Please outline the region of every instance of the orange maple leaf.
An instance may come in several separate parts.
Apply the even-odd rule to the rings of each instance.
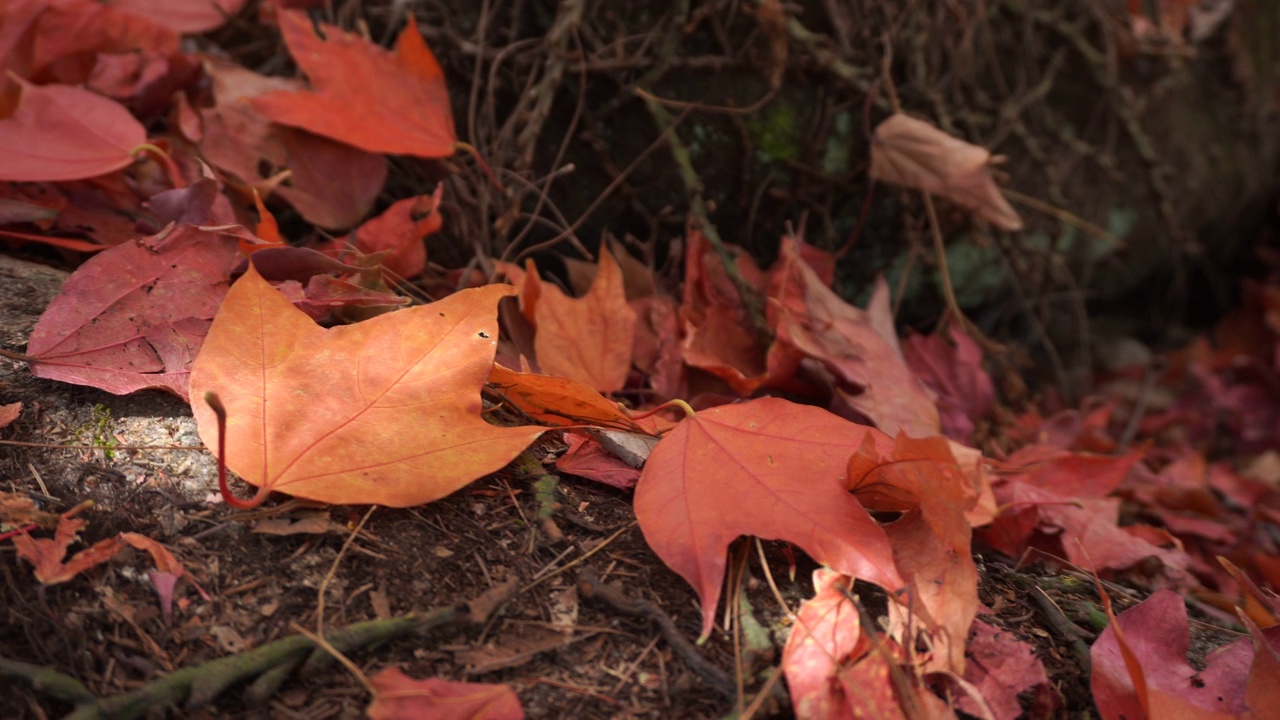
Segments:
[[[509,402],[534,419],[551,425],[562,426],[592,425],[635,432],[646,432],[629,414],[586,384],[572,378],[517,372],[495,363],[488,379],[505,397]]]
[[[548,375],[560,375],[580,380],[602,393],[616,392],[624,387],[630,367],[637,313],[627,303],[622,272],[607,248],[601,247],[599,269],[588,293],[582,298],[571,298],[552,283],[543,283],[534,308],[536,331],[534,346],[539,368]]]
[[[427,254],[424,239],[440,230],[443,221],[439,208],[443,195],[444,185],[440,184],[433,193],[403,199],[396,202],[380,215],[362,224],[353,234],[354,244],[359,251],[366,255],[389,250],[381,265],[400,279],[414,278],[424,271],[427,261]]]
[[[885,532],[844,488],[848,459],[871,428],[854,424],[823,410],[775,398],[764,398],[739,404],[713,408],[681,422],[659,442],[646,462],[634,499],[635,513],[647,542],[664,563],[687,580],[699,594],[703,609],[702,636],[710,634],[726,565],[725,552],[735,537],[747,535],[793,542],[818,561],[842,572],[880,585],[893,593],[904,587]]]
[[[370,210],[385,181],[387,167],[386,158],[312,133],[272,123],[250,104],[250,99],[272,92],[292,92],[302,85],[301,81],[261,75],[226,61],[205,59],[204,67],[212,82],[216,105],[199,111],[203,134],[190,138],[198,141],[202,154],[212,165],[265,193],[279,194],[310,222],[326,228],[347,228],[356,225]]]
[[[417,29],[412,16],[398,39],[393,53],[332,25],[320,24],[326,40],[319,37],[304,12],[283,10],[279,15],[281,31],[292,56],[309,79],[314,92],[275,92],[251,99],[255,108],[277,123],[303,129],[375,153],[403,154],[429,158],[447,157],[456,151],[456,138],[443,71]]]
[[[895,439],[873,429],[864,435],[863,443],[848,461],[848,485],[863,506],[873,511],[902,513],[902,517],[886,527],[897,567],[907,581],[912,602],[908,606],[890,605],[891,628],[905,645],[915,640],[904,636],[914,629],[924,629],[931,637],[932,656],[926,657],[921,672],[950,671],[962,675],[965,663],[965,642],[978,608],[978,573],[971,554],[971,529],[965,513],[976,505],[979,498],[952,453],[948,439],[940,436],[916,439],[901,434]]]
[[[543,431],[540,427],[494,427],[481,416],[480,391],[492,364],[497,334],[496,303],[514,291],[507,285],[493,285],[461,291],[435,303],[386,314],[354,325],[322,329],[251,269],[230,290],[209,332],[190,379],[195,399],[216,392],[227,410],[226,465],[264,493],[274,490],[309,499],[340,504],[367,503],[404,507],[433,501],[508,463]],[[219,442],[215,413],[204,401],[193,406],[202,439],[212,448]]]

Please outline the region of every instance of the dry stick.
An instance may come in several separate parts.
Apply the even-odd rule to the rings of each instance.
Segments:
[[[1075,214],[1034,197],[1009,188],[1001,188],[1002,193],[1008,198],[1056,219],[1065,224],[1076,228],[1118,246],[1124,245],[1123,239],[1111,232]]]
[[[314,642],[318,647],[326,652],[341,664],[363,685],[370,694],[376,697],[378,693],[376,688],[367,677],[349,658],[321,636],[306,629],[295,623],[290,623],[291,628]]]
[[[527,215],[526,231],[536,224],[545,225],[557,233],[551,241],[544,241],[521,253],[516,259],[522,258],[531,253],[566,240],[585,258],[589,258],[590,254],[575,234],[576,224],[572,225],[557,206],[551,202],[546,194],[546,189],[549,185],[549,179],[541,189],[534,183],[512,171],[504,170],[504,175],[509,176],[516,184],[527,186],[539,199],[535,212]],[[523,232],[508,245],[500,259],[505,260],[510,248],[518,246],[528,232]],[[538,214],[544,205],[555,217],[560,222],[559,226]],[[526,217],[523,212],[516,217]]]
[[[582,596],[600,601],[614,610],[623,614],[646,618],[657,625],[664,639],[695,673],[727,699],[736,702],[737,694],[736,683],[720,668],[709,662],[679,630],[669,615],[647,600],[633,599],[614,586],[603,583],[592,571],[584,570],[578,577],[578,590]]]
[[[581,0],[562,2],[555,25],[546,37],[552,59],[547,65],[547,74],[538,87],[538,102],[531,114],[537,121],[531,120],[516,141],[518,145],[526,145],[522,166],[528,168],[532,163],[535,143],[545,121],[564,72],[563,56],[570,33],[574,38],[581,52],[582,46],[578,33],[583,8]],[[582,115],[587,91],[587,77],[585,72],[579,72],[578,102],[550,167],[555,169],[560,167]],[[551,185],[560,173],[552,172],[547,175],[538,196],[531,216],[537,217],[548,198]],[[534,225],[530,221],[508,246],[518,246],[531,231]]]
[[[739,720],[751,720],[754,716],[761,708],[763,704],[771,695],[783,675],[780,668],[774,668],[768,673],[770,674],[758,693],[751,703],[747,705],[739,715]],[[786,698],[786,689],[782,689],[779,694]]]
[[[330,567],[318,589],[316,635],[324,636],[324,622],[325,600],[327,588],[335,575],[340,563],[347,551],[366,523],[378,506],[373,504],[368,510],[346,540]]]
[[[560,574],[582,563],[608,546],[622,534],[638,524],[635,520],[616,531],[606,539],[586,553],[561,567],[542,576],[519,589],[519,593],[524,593],[539,585],[547,580]]]
[[[766,94],[750,105],[742,107],[707,105],[701,103],[681,101],[657,96],[640,88],[635,89],[635,94],[647,101],[659,103],[666,107],[685,110],[695,110],[732,115],[749,115],[758,111],[774,99],[781,85],[771,88]]]
[[[640,664],[656,646],[661,637],[660,634],[654,636],[650,642],[630,664],[620,673],[620,677],[611,690],[611,694],[617,694],[630,679]]]
[[[1011,580],[1024,590],[1031,590],[1031,596],[1053,632],[1061,640],[1069,644],[1083,675],[1089,676],[1091,669],[1091,657],[1089,645],[1082,640],[1080,629],[1068,619],[1062,611],[1044,591],[1037,586],[1031,578],[1016,574]]]
[[[693,166],[688,150],[674,130],[673,118],[661,104],[653,100],[645,99],[647,107],[662,131],[690,198],[690,212],[699,225],[699,229],[719,256],[725,271],[738,291],[753,328],[760,337],[768,341],[773,335],[767,324],[759,291],[743,278],[738,268],[736,259],[723,242],[709,218],[705,201],[702,195],[703,185]]]
[[[685,111],[672,122],[666,133],[662,134],[652,142],[620,173],[613,179],[579,217],[578,219],[555,237],[529,247],[518,254],[510,262],[517,263],[522,259],[541,250],[551,247],[574,234],[586,221],[634,171],[640,164],[665,143],[668,133],[673,134],[675,129],[688,117],[689,112]],[[502,259],[506,261],[508,252],[515,247],[514,243],[505,248]]]
[[[208,452],[208,448],[197,446],[170,446],[160,445],[138,446],[115,445],[107,446],[83,445],[71,445],[4,440],[0,440],[0,445],[9,445],[21,447],[28,447],[52,449],[63,449],[113,451],[121,450],[132,451],[157,450],[181,450],[201,452]]]
[[[886,661],[890,682],[899,699],[904,715],[911,720],[915,720],[927,717],[922,708],[915,692],[915,685],[898,664],[879,633],[874,630],[878,626],[858,597],[852,594],[851,589],[846,591],[846,596],[854,605],[858,613],[862,627],[873,629],[865,636],[870,639],[873,651]],[[914,640],[909,645],[914,648]]]
[[[772,575],[771,570],[764,553],[763,545],[759,538],[753,538],[767,583],[784,614],[794,622],[796,615],[790,608],[786,601],[783,597]]]

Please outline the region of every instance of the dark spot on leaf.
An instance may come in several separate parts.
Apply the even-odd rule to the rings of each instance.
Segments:
[[[481,330],[478,334],[480,338],[487,339],[491,338],[490,337],[486,332],[482,331]]]

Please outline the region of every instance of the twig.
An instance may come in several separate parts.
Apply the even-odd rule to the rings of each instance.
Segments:
[[[759,336],[767,341],[771,340],[773,334],[769,329],[764,314],[760,291],[745,280],[739,271],[736,259],[723,242],[714,226],[710,221],[706,204],[702,194],[703,185],[693,166],[688,150],[674,130],[673,118],[663,105],[652,98],[643,96],[648,109],[665,136],[680,175],[690,196],[690,212],[699,229],[719,256],[726,272],[739,294],[753,328]]]
[[[326,574],[318,590],[316,630],[317,635],[323,637],[324,631],[325,598],[327,589],[336,573],[342,559],[353,542],[378,506],[372,505],[349,535],[333,562],[329,570]]]
[[[615,586],[603,583],[593,572],[585,570],[578,575],[578,590],[582,596],[600,601],[619,613],[646,618],[655,624],[666,641],[694,672],[723,696],[734,702],[737,698],[736,684],[726,672],[703,657],[694,644],[681,633],[669,615],[647,600],[631,598]]]

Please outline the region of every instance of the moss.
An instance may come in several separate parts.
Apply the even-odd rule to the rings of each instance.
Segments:
[[[115,423],[112,417],[110,409],[101,404],[97,404],[92,408],[90,420],[78,431],[77,435],[89,435],[89,444],[99,448],[103,448],[106,459],[111,460],[115,459],[114,451],[110,449],[118,444],[112,432]]]
[[[797,161],[801,159],[803,136],[795,110],[789,102],[775,101],[757,114],[749,117],[747,125],[751,138],[761,162],[770,163],[781,161]]]

